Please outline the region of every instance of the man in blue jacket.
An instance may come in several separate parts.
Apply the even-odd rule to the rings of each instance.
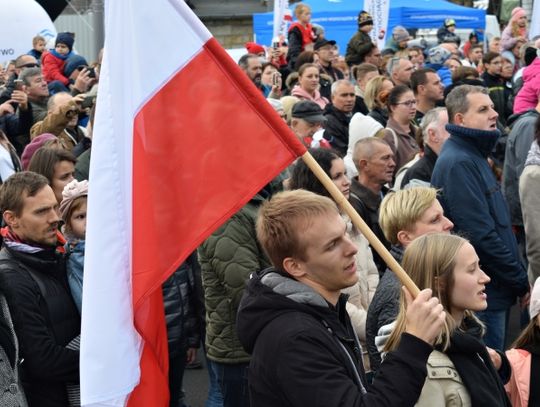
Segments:
[[[443,148],[435,166],[431,181],[434,187],[442,189],[441,201],[445,212],[455,225],[454,230],[470,239],[479,257],[483,270],[490,276],[491,281],[487,286],[488,306],[487,310],[477,314],[486,325],[487,332],[484,338],[487,346],[501,350],[504,348],[508,315],[510,307],[515,303],[517,297],[527,298],[529,287],[525,268],[520,259],[516,242],[512,230],[508,207],[501,192],[500,186],[493,173],[488,162],[488,158],[500,135],[497,125],[497,113],[485,88],[471,85],[461,85],[452,90],[447,97],[446,102],[450,124],[446,127],[450,135]]]

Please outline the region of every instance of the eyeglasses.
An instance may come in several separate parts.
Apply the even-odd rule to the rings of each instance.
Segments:
[[[404,105],[408,107],[412,107],[412,106],[417,104],[417,101],[415,100],[406,100],[408,101],[400,102],[396,103],[396,105]]]
[[[22,69],[20,68],[31,68],[38,67],[39,65],[35,63],[29,63],[22,65],[16,68]]]

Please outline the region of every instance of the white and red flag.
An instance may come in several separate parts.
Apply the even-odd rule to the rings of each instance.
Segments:
[[[129,407],[168,407],[167,344],[160,285],[204,239],[233,214],[295,158],[306,151],[258,91],[182,0],[107,0],[105,4],[105,54],[101,72],[91,159],[82,319],[81,368],[81,397],[83,406],[123,406],[127,398]]]

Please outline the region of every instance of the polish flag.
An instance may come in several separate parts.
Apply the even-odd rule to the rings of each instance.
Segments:
[[[82,320],[81,369],[81,397],[83,406],[124,406],[127,398],[129,407],[168,407],[167,344],[161,290],[161,284],[202,241],[240,208],[266,184],[305,150],[263,97],[182,0],[107,0],[105,4],[106,39],[104,61],[101,73],[92,148]]]

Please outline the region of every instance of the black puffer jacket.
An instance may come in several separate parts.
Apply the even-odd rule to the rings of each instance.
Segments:
[[[253,275],[243,296],[239,310],[237,324],[238,336],[245,349],[252,354],[249,370],[249,388],[251,405],[259,407],[281,407],[310,406],[314,407],[341,406],[353,407],[366,406],[413,406],[418,398],[425,381],[427,359],[432,350],[431,346],[415,337],[404,334],[397,350],[386,357],[380,373],[370,388],[366,385],[360,355],[360,346],[354,336],[350,321],[345,309],[346,295],[342,295],[334,308],[322,296],[309,287],[287,276],[270,269]]]
[[[24,362],[20,365],[22,381],[27,397],[29,406],[50,407],[64,407],[68,406],[66,383],[79,383],[79,351],[66,349],[66,345],[74,338],[80,334],[80,317],[68,288],[65,263],[63,256],[49,250],[33,254],[29,254],[13,250],[4,246],[0,252],[0,286],[7,301],[11,312],[15,330],[20,346],[20,355]]]
[[[197,348],[200,346],[201,334],[201,325],[202,321],[198,295],[195,282],[195,275],[199,266],[197,259],[196,253],[192,253],[165,282],[162,286],[169,350],[169,357],[177,356],[183,350],[190,348]]]

